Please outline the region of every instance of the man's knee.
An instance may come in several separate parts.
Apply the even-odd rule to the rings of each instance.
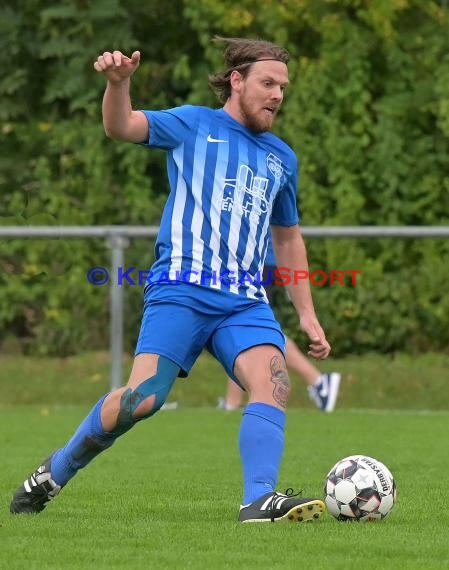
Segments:
[[[158,361],[157,371],[154,375],[140,383],[137,387],[133,389],[129,387],[125,389],[120,398],[119,409],[115,431],[123,432],[128,430],[132,425],[138,421],[151,416],[161,408],[168,396],[179,372],[179,366],[172,361],[161,356]]]

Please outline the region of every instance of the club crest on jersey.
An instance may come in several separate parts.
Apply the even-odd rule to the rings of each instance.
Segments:
[[[274,176],[276,179],[280,179],[282,177],[283,173],[283,169],[281,160],[272,153],[270,153],[267,157],[267,166],[270,171]]]

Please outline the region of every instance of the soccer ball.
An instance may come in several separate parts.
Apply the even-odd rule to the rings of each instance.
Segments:
[[[328,473],[324,488],[326,506],[331,514],[339,521],[373,521],[385,518],[391,511],[396,501],[396,485],[392,474],[384,464],[371,457],[363,455],[352,455],[337,462]]]

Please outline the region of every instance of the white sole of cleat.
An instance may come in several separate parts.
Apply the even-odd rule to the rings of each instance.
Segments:
[[[341,375],[338,373],[331,373],[329,381],[329,396],[328,401],[326,407],[324,411],[327,412],[332,412],[335,408],[336,403],[341,379]]]

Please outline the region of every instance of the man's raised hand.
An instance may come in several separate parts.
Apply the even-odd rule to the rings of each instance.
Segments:
[[[140,51],[134,51],[130,58],[119,51],[114,51],[112,52],[105,52],[98,57],[94,64],[94,69],[98,72],[104,74],[110,83],[119,83],[130,77],[135,71],[139,65],[140,59]]]

